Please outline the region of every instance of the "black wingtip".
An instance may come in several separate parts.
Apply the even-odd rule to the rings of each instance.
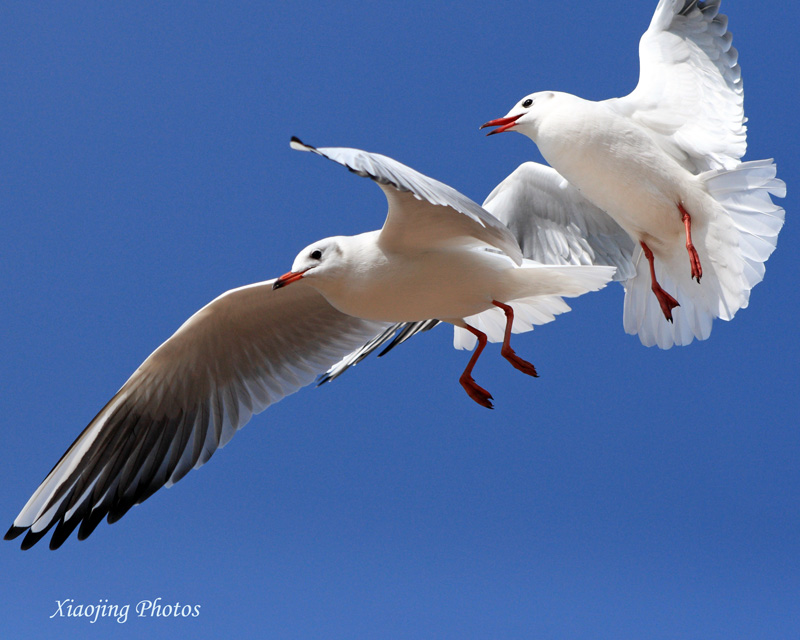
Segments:
[[[43,530],[39,532],[34,532],[29,529],[21,544],[21,550],[27,550],[34,546],[38,541],[46,535],[49,530],[49,526]]]
[[[55,550],[61,547],[81,521],[81,517],[73,516],[72,520],[59,522],[52,535],[49,543],[49,547],[51,550]]]
[[[78,540],[82,541],[88,538],[107,515],[108,513],[108,509],[104,507],[96,509],[87,517],[83,521],[78,531],[77,538]]]
[[[315,386],[318,387],[334,379],[334,377],[330,376],[327,374],[322,374],[317,380]]]
[[[16,538],[24,532],[28,527],[21,527],[12,525],[4,536],[4,540],[12,540]]]
[[[290,147],[295,150],[304,151],[316,151],[316,148],[310,145],[304,144],[297,136],[292,136],[290,142]]]

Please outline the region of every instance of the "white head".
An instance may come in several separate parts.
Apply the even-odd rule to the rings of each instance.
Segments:
[[[528,95],[519,101],[508,113],[505,117],[490,121],[484,124],[479,128],[494,127],[499,127],[486,134],[491,135],[507,131],[517,131],[534,139],[540,120],[554,109],[558,103],[557,96],[564,95],[550,91],[545,91]]]
[[[345,265],[345,261],[343,257],[343,237],[330,237],[313,243],[302,250],[294,260],[291,271],[276,279],[273,285],[273,289],[277,289],[303,278],[326,279],[335,278]]]

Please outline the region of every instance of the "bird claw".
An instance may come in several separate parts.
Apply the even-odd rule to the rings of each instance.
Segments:
[[[476,403],[489,409],[494,409],[492,402],[493,398],[489,392],[481,387],[469,376],[462,376],[459,381],[466,392]]]
[[[691,231],[691,216],[680,202],[678,208],[681,215],[681,219],[685,226],[686,242],[686,248],[689,255],[691,268],[691,278],[696,280],[699,285],[702,274],[702,268],[698,253],[693,245]]]
[[[698,254],[694,246],[690,244],[686,246],[690,257],[691,271],[691,278],[696,280],[699,285],[702,275],[702,268]]]
[[[654,254],[644,241],[639,241],[645,256],[648,261],[651,279],[651,290],[655,295],[659,303],[665,318],[671,323],[673,322],[672,309],[676,307],[680,306],[677,300],[665,291],[657,281],[656,276],[654,262]],[[689,214],[686,214],[687,219]],[[679,206],[683,212],[682,207]]]
[[[537,372],[533,364],[521,358],[509,347],[508,349],[501,349],[501,355],[511,363],[513,367],[522,372],[533,377],[539,377]]]
[[[668,293],[656,283],[652,288],[653,293],[655,294],[665,317],[671,324],[673,322],[672,309],[681,306],[676,299]]]

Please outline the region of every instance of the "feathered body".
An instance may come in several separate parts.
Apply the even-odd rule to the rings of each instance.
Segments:
[[[575,189],[587,202],[572,196],[572,217],[580,227],[586,218],[595,218],[595,226],[608,228],[607,215],[635,242],[631,249],[618,241],[621,254],[629,256],[633,269],[625,269],[624,327],[630,333],[637,333],[644,344],[666,348],[709,337],[714,317],[730,320],[738,310],[748,305],[751,288],[763,278],[765,262],[775,247],[784,217],[783,209],[773,204],[770,195],[785,196],[785,184],[776,178],[776,167],[770,159],[741,163],[746,146],[741,75],[725,16],[719,14],[719,0],[701,3],[690,0],[661,0],[640,45],[641,74],[636,90],[624,97],[594,103],[563,92],[543,91],[525,96],[505,117],[488,123],[499,131],[517,131],[533,139],[547,161],[564,180],[565,189]],[[513,227],[520,216],[547,217],[536,210],[522,209],[523,195],[533,191],[531,184],[521,185],[520,181],[543,179],[529,170],[504,181],[503,190],[512,194],[486,208]],[[518,238],[527,256],[541,258],[542,251],[529,253],[525,238]],[[600,263],[607,262],[606,253],[620,261],[613,251],[596,253]],[[573,230],[562,226],[561,234],[570,240]],[[597,238],[589,231],[587,239],[597,246]],[[670,310],[672,301],[681,306]]]

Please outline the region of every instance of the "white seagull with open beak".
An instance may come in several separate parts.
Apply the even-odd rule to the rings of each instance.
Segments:
[[[785,184],[776,178],[776,167],[770,159],[740,163],[746,147],[741,76],[725,15],[718,14],[720,1],[661,0],[640,45],[640,80],[635,90],[625,97],[595,102],[551,90],[530,94],[518,102],[506,116],[482,125],[495,128],[490,134],[514,130],[531,138],[560,177],[566,197],[589,202],[573,208],[566,222],[583,229],[600,227],[607,234],[617,223],[635,243],[631,257],[635,271],[625,281],[624,329],[638,335],[644,344],[666,348],[709,337],[714,317],[729,320],[749,302],[750,290],[764,278],[764,263],[773,251],[784,220],[784,210],[772,202],[770,195],[785,196]],[[513,229],[520,218],[533,217],[531,228],[538,228],[543,208],[535,206],[542,171],[519,168],[489,198],[485,206]],[[526,238],[516,234],[527,257],[550,258],[528,250]]]

